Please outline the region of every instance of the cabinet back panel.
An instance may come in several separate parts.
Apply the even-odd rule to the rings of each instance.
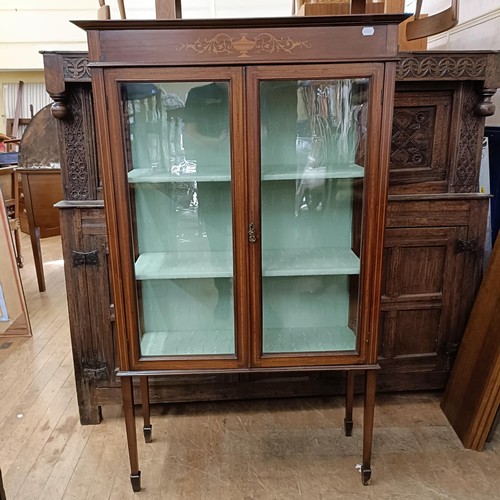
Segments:
[[[194,183],[175,183],[136,185],[134,189],[135,193],[136,221],[139,253],[151,252],[196,251],[230,251],[232,247],[231,214],[231,183],[203,183],[199,182],[196,188]]]
[[[354,350],[356,339],[354,332],[348,328],[349,314],[349,276],[316,276],[263,278],[263,318],[264,322],[263,341],[263,352],[274,352]]]
[[[352,181],[347,179],[333,179],[320,182],[315,186],[311,185],[306,191],[300,181],[262,182],[262,219],[264,223],[262,229],[262,241],[263,249],[341,247],[350,249],[352,245]]]
[[[228,354],[228,345],[233,344],[230,353],[234,353],[234,313],[233,286],[232,279],[222,278],[210,279],[149,280],[141,282],[140,287],[144,320],[142,336],[157,332],[162,332],[154,338],[171,339],[152,347],[156,350],[156,354],[187,354],[188,348],[192,354]],[[163,344],[165,349],[172,349],[170,352],[160,352]],[[178,353],[173,349],[185,350]],[[189,341],[199,340],[191,345]]]

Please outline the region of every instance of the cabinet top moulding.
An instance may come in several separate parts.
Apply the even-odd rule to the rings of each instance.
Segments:
[[[484,81],[484,87],[494,89],[500,87],[500,51],[490,50],[460,51],[436,51],[431,50],[420,52],[401,52],[397,67],[396,76],[396,81],[419,81],[423,80],[430,81]]]
[[[162,20],[120,21],[74,21],[74,24],[88,32],[90,65],[98,67],[113,66],[132,66],[219,64],[265,64],[290,63],[307,60],[312,63],[326,61],[370,61],[396,59],[398,25],[407,15],[359,15],[355,16],[335,16],[244,19]]]
[[[403,20],[411,16],[409,14],[370,14],[364,15],[315,16],[305,17],[296,16],[280,17],[232,18],[188,19],[163,19],[157,20],[153,19],[131,20],[75,20],[71,22],[85,30],[100,30],[147,29],[186,29],[190,30],[201,28],[224,28],[277,27],[303,27],[326,26],[369,25],[398,24]]]

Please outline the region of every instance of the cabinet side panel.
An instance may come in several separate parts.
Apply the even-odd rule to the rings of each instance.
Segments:
[[[105,251],[106,245],[105,225],[102,210],[84,210],[76,208],[60,210],[61,227],[70,328],[77,394],[81,424],[95,424],[100,422],[101,414],[96,399],[95,392],[97,387],[112,382],[114,378],[114,347],[110,313],[107,262]],[[74,265],[73,259],[75,252],[97,252],[98,266]]]
[[[108,108],[104,86],[104,76],[102,71],[95,69],[93,73],[92,90],[94,97],[96,108],[95,118],[96,122],[96,135],[99,139],[98,144],[99,160],[102,166],[103,184],[106,202],[105,209],[110,258],[110,272],[116,315],[115,319],[118,336],[117,348],[120,362],[119,364],[122,369],[128,368],[129,364],[126,335],[127,330],[123,290],[123,283],[121,269],[121,262],[122,254],[120,250],[120,241],[118,233],[118,227],[114,183],[113,163],[111,156],[111,140],[109,135],[110,119],[107,112]]]

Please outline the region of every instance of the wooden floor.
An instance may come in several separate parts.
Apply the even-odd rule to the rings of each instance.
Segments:
[[[38,293],[28,238],[23,238],[25,265],[22,275],[33,327],[33,339],[0,339],[0,462],[8,500],[109,499],[167,499],[172,500],[329,499],[500,499],[500,439],[498,434],[482,453],[464,450],[439,408],[440,394],[433,393],[392,395],[379,395],[376,413],[372,485],[364,488],[356,468],[361,453],[360,400],[357,400],[353,437],[345,438],[342,431],[343,403],[342,398],[306,398],[270,401],[181,404],[153,407],[153,444],[139,443],[143,490],[135,494],[131,491],[123,420],[119,406],[104,406],[104,421],[98,426],[80,426],[74,386],[62,264],[59,238],[42,240],[48,292]]]

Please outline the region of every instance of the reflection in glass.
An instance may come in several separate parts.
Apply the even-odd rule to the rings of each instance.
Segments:
[[[133,215],[135,266],[140,316],[141,352],[143,356],[208,355],[235,354],[233,307],[233,275],[230,148],[229,135],[228,82],[163,82],[122,84],[125,135],[128,140],[128,177]]]
[[[263,353],[294,353],[356,350],[356,340],[362,187],[366,152],[366,135],[368,79],[260,81],[261,120],[261,156]]]

